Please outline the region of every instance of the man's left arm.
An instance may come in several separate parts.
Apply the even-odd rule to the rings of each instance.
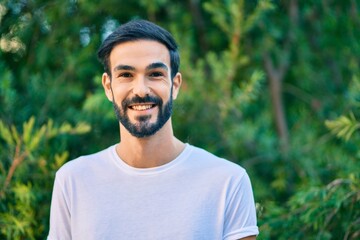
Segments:
[[[245,240],[254,240],[258,234],[258,229],[257,225],[255,204],[251,184],[249,177],[245,171],[243,175],[238,181],[234,181],[230,195],[228,199],[225,214],[224,229],[224,233],[223,240],[234,240],[238,239]]]
[[[240,240],[256,240],[256,236],[251,236],[247,237],[239,239]]]

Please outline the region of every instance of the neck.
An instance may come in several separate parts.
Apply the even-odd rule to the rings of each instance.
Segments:
[[[158,132],[151,136],[143,138],[138,138],[133,136],[120,124],[120,131],[121,141],[118,145],[116,150],[120,158],[129,165],[133,167],[140,168],[148,168],[160,166],[165,164],[175,159],[184,149],[185,145],[173,135],[171,120],[169,120]]]

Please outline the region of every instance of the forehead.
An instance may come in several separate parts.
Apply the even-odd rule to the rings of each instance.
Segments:
[[[119,65],[127,65],[132,66],[135,68],[146,68],[150,64],[157,62],[163,63],[170,68],[170,56],[169,51],[166,46],[156,41],[148,40],[135,40],[137,41],[132,41],[121,43],[115,46],[112,50],[109,57],[110,65],[112,70]]]

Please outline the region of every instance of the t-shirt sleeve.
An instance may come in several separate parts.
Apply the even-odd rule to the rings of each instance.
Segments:
[[[71,239],[71,233],[70,222],[71,218],[70,213],[69,204],[67,201],[66,194],[65,194],[62,182],[58,176],[56,176],[54,183],[51,205],[50,216],[50,227],[49,234],[47,240],[64,240]]]
[[[249,177],[245,171],[245,173],[235,187],[228,200],[227,205],[225,211],[224,230],[223,239],[228,240],[238,239],[250,236],[257,235],[259,233],[257,225],[256,214],[254,199],[251,184]]]

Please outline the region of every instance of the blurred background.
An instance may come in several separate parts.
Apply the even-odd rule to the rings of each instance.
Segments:
[[[356,0],[287,0],[272,1],[218,0],[32,0],[0,0],[0,239],[45,239],[48,231],[48,222],[52,188],[56,170],[66,162],[80,155],[94,153],[119,141],[118,125],[110,102],[106,99],[101,86],[102,67],[95,55],[103,39],[118,26],[132,19],[142,18],[152,21],[169,30],[177,40],[180,48],[183,84],[179,97],[175,102],[173,120],[176,135],[183,141],[196,145],[239,164],[247,169],[253,183],[260,233],[258,239],[360,239],[360,121],[360,2]]]

